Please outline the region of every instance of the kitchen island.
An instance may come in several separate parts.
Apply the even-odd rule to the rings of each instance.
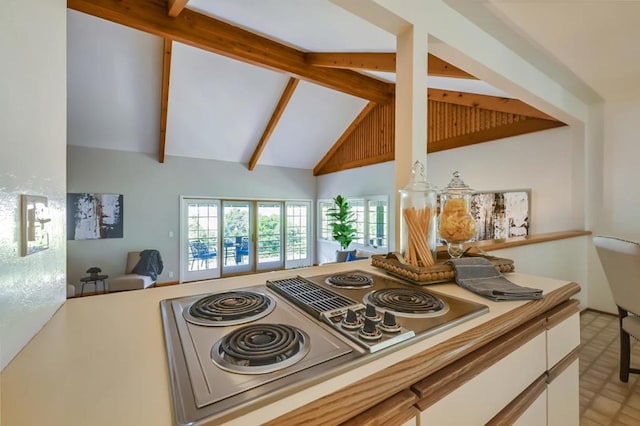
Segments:
[[[387,424],[416,423],[418,419],[442,425],[442,413],[452,412],[450,406],[466,407],[457,410],[451,424],[461,421],[486,423],[490,420],[544,416],[551,425],[555,415],[563,417],[564,424],[578,424],[576,347],[579,342],[578,303],[569,299],[580,290],[577,284],[555,279],[512,273],[508,277],[517,284],[543,289],[545,296],[542,300],[494,303],[449,283],[428,286],[433,290],[488,305],[489,312],[432,336],[375,358],[371,361],[317,383],[310,382],[275,401],[265,400],[226,420],[231,424],[333,424],[351,420],[358,425],[373,417],[387,416]],[[366,260],[301,269],[274,272],[68,300],[45,326],[1,373],[1,417],[3,425],[170,425],[173,421],[170,380],[159,303],[165,299],[264,284],[266,280],[296,275],[307,276],[357,269],[383,274]],[[490,386],[486,394],[477,394],[477,389]],[[562,405],[555,412],[553,403]],[[561,397],[550,398],[555,392]]]

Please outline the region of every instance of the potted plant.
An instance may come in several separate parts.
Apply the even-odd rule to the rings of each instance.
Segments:
[[[330,218],[329,223],[332,230],[332,236],[340,245],[341,250],[336,251],[336,262],[345,262],[348,254],[347,249],[356,236],[356,230],[354,226],[356,219],[355,215],[352,211],[347,199],[341,195],[337,195],[333,200],[334,206],[328,210],[327,216]]]

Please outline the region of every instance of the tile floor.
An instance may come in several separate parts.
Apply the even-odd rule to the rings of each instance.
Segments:
[[[584,426],[597,425],[640,425],[640,375],[631,374],[628,383],[622,383],[619,379],[619,354],[618,317],[587,310],[581,314],[581,344],[579,368],[580,372],[580,424]],[[632,354],[631,365],[636,367],[640,366],[640,343],[632,340]]]

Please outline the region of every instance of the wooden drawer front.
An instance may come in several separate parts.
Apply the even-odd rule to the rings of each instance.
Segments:
[[[580,334],[579,313],[576,312],[551,328],[547,330],[547,369],[550,369],[572,351],[580,345]]]
[[[420,414],[421,424],[446,425],[478,425],[487,423],[491,419],[546,371],[546,359],[545,355],[546,345],[545,333],[541,332],[508,355],[501,359],[466,383],[432,405]]]
[[[573,362],[568,366],[547,385],[547,399],[548,421],[549,426],[579,426],[579,360],[575,356]]]

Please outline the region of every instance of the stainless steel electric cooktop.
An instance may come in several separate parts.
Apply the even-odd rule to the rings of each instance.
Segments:
[[[306,277],[296,276],[268,281],[262,285],[165,300],[161,302],[161,308],[170,373],[176,424],[203,425],[215,423],[232,418],[240,412],[277,399],[283,395],[334,375],[419,339],[427,337],[487,312],[487,306],[425,289],[385,276],[357,270],[334,274]]]

